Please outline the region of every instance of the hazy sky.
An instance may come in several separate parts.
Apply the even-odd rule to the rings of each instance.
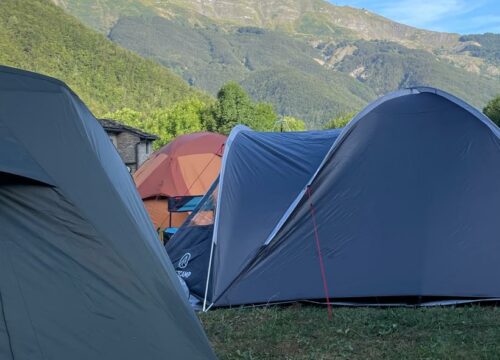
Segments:
[[[491,32],[500,33],[500,0],[387,0],[328,0],[332,3],[338,5],[347,5],[359,8],[364,8],[393,20],[409,25],[425,29],[465,34]]]

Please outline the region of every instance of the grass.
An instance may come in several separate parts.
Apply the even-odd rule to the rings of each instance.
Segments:
[[[456,307],[430,308],[333,308],[333,320],[328,320],[326,307],[296,304],[291,306],[281,307],[218,309],[200,315],[204,327],[220,359],[413,359],[498,359],[500,355],[500,307],[480,305]]]

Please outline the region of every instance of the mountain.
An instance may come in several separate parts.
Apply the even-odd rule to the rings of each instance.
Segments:
[[[82,98],[97,115],[124,107],[128,107],[143,111],[171,104],[188,96],[207,96],[194,90],[182,79],[164,67],[119,47],[104,36],[88,28],[47,0],[1,0],[0,5],[0,64],[43,73],[63,80]]]
[[[188,23],[178,20],[171,21],[160,17],[124,17],[117,22],[109,34],[110,39],[119,44],[155,60],[179,73],[192,85],[200,87],[214,93],[226,82],[230,80],[240,81],[249,93],[257,100],[270,101],[280,113],[303,118],[312,126],[320,126],[326,119],[339,112],[359,109],[368,101],[377,96],[370,88],[350,76],[327,69],[316,62],[314,58],[320,55],[318,51],[304,42],[294,39],[284,33],[251,27],[239,27],[226,30],[216,25],[205,27],[193,27]],[[264,81],[256,81],[265,77]]]
[[[90,26],[104,33],[113,41],[123,46],[172,69],[190,83],[214,93],[227,80],[238,80],[254,98],[272,102],[280,113],[305,118],[311,127],[317,127],[339,112],[359,109],[369,101],[387,92],[403,87],[422,85],[436,86],[449,91],[480,107],[500,91],[500,63],[499,56],[500,34],[464,35],[427,31],[400,24],[362,9],[334,5],[321,0],[74,0],[52,0]]]
[[[420,85],[431,85],[448,91],[467,100],[477,106],[482,106],[497,93],[500,92],[500,78],[487,77],[460,69],[424,50],[407,48],[397,43],[385,41],[371,41],[359,40],[352,42],[346,42],[334,45],[323,51],[327,54],[336,54],[338,58],[334,61],[330,60],[327,66],[338,71],[349,74],[367,85],[378,94],[383,94],[398,88],[410,87]],[[335,55],[328,56],[331,60]]]

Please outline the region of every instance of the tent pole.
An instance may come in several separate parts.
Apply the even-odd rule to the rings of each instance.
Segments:
[[[223,183],[225,170],[225,165],[231,144],[234,139],[239,132],[245,130],[250,129],[241,125],[237,125],[231,132],[228,137],[224,145],[224,152],[222,157],[222,161],[221,168],[219,175],[219,190],[217,196],[217,200],[215,208],[221,203],[221,196],[223,187]],[[210,253],[209,265],[208,270],[207,279],[203,304],[203,312],[207,312],[209,308],[214,304],[212,303],[208,309],[206,306],[207,302],[208,290],[211,272],[211,268],[213,259],[213,255],[215,243],[217,237],[218,229],[218,224],[219,212],[216,210],[215,214],[213,235],[212,236],[212,243]]]
[[[210,277],[211,273],[211,268],[213,256],[214,246],[214,242],[212,238],[212,240],[208,269],[206,285],[205,290],[203,305],[203,309],[202,310],[203,312],[207,312],[208,310],[213,304],[211,304],[209,308],[206,307],[208,290]]]

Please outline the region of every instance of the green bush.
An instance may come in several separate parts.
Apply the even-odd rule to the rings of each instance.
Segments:
[[[483,110],[484,114],[488,116],[491,120],[499,126],[500,126],[500,95],[490,100],[486,106]]]

